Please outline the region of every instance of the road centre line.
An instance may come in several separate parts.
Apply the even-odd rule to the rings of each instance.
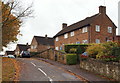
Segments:
[[[53,80],[48,76],[47,76],[47,75],[42,69],[38,68],[38,70],[42,72],[47,78],[48,77],[49,81],[52,83]]]
[[[31,63],[32,65],[36,67],[36,66],[32,61]]]

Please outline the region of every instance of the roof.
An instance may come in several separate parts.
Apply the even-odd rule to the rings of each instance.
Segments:
[[[26,50],[30,48],[30,45],[21,44],[17,44],[18,48],[19,46],[20,51],[28,51]]]
[[[49,37],[36,36],[33,37],[36,39],[36,40],[38,44],[48,45],[52,45],[53,47],[54,43],[54,39]]]
[[[6,51],[6,54],[9,55],[14,55],[14,51]]]
[[[55,37],[59,36],[72,31],[82,28],[86,26],[90,26],[90,25],[93,21],[99,14],[100,13],[96,14],[90,17],[85,18],[85,19],[75,23],[63,29],[54,36]]]

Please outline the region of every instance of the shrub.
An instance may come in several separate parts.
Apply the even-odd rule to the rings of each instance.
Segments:
[[[92,44],[91,46],[87,47],[87,50],[86,51],[89,55],[89,57],[96,58],[96,55],[101,55],[98,53],[101,53],[103,51],[104,47],[102,45],[98,44]]]
[[[72,44],[70,45],[65,45],[65,52],[68,53],[72,53],[83,54],[81,53],[85,52],[86,48],[88,45],[89,44]]]
[[[119,58],[120,54],[120,49],[119,45],[115,42],[105,42],[107,43],[97,44],[92,44],[92,45],[88,47],[86,51],[88,52],[89,56],[95,58],[107,61],[116,61],[120,60]]]
[[[77,55],[75,54],[66,54],[66,62],[68,65],[72,65],[77,64]]]

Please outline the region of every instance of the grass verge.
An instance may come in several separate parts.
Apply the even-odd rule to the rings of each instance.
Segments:
[[[17,81],[18,80],[19,72],[19,64],[15,59],[9,58],[2,58],[2,81]]]

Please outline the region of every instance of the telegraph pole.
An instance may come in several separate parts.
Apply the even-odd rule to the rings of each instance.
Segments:
[[[118,35],[120,35],[120,0],[118,3]]]

